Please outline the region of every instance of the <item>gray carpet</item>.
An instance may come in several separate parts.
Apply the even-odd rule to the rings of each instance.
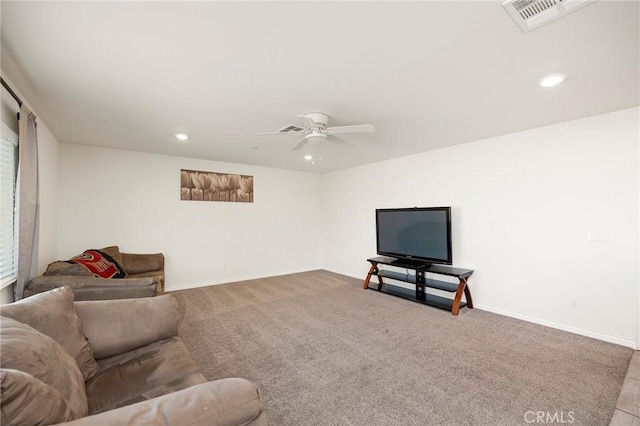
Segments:
[[[444,311],[361,288],[362,281],[325,271],[324,270],[174,292],[185,318],[179,331],[203,373],[210,380],[225,377],[243,377],[256,382],[263,392],[270,424],[274,426],[364,425],[526,425],[525,413],[543,411],[576,425],[609,425],[633,350],[627,348],[475,309],[462,309],[459,318]]]

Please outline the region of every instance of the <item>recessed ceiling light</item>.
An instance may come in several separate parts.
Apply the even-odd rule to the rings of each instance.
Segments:
[[[182,141],[186,141],[188,139],[188,135],[187,135],[183,133],[179,133],[175,134],[175,136],[178,140]]]
[[[566,74],[562,73],[556,73],[544,77],[538,81],[539,86],[544,87],[546,88],[551,87],[558,85],[564,81],[568,76]]]
[[[311,155],[305,155],[304,158],[305,160],[309,161],[313,159],[313,156]]]

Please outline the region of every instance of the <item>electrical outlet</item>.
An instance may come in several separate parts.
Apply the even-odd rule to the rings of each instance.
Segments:
[[[576,309],[577,305],[576,306],[576,302],[575,300],[571,300],[570,303],[572,309]]]

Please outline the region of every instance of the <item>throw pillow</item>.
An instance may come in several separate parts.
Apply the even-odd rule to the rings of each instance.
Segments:
[[[124,262],[123,257],[120,251],[118,246],[108,246],[110,247],[105,247],[97,250],[99,251],[106,254],[112,258],[123,270],[124,268]]]
[[[1,415],[1,424],[7,426],[30,425],[44,425],[55,424],[75,420],[66,401],[58,391],[27,373],[13,369],[0,369],[0,392],[2,396],[0,401]]]
[[[0,316],[0,346],[2,353],[0,360],[0,368],[19,370],[27,373],[58,391],[67,404],[74,419],[86,416],[88,412],[88,407],[84,381],[80,372],[73,358],[58,344],[54,340],[30,327],[10,318]]]
[[[75,360],[82,374],[85,381],[92,377],[97,372],[97,365],[92,348],[83,332],[81,321],[74,306],[74,296],[72,290],[68,287],[62,287],[32,296],[14,303],[0,306],[0,315],[14,319],[29,326],[50,337],[63,347]]]

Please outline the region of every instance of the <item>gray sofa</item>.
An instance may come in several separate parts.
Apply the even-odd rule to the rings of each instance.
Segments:
[[[252,382],[237,378],[229,378],[208,382],[198,370],[188,350],[177,334],[179,315],[175,299],[169,295],[150,298],[118,300],[74,302],[72,291],[66,286],[0,307],[0,376],[2,425],[62,424],[67,425],[213,425],[224,426],[247,425],[260,426],[268,424],[258,388]]]
[[[91,300],[103,300],[148,297],[164,294],[165,277],[164,272],[164,257],[162,253],[146,254],[121,253],[118,246],[110,246],[98,250],[109,255],[126,272],[126,278],[118,278],[106,279],[93,276],[88,270],[81,265],[68,263],[67,261],[57,261],[50,264],[43,275],[33,278],[27,285],[24,292],[25,297],[68,285],[74,293],[76,301]]]

